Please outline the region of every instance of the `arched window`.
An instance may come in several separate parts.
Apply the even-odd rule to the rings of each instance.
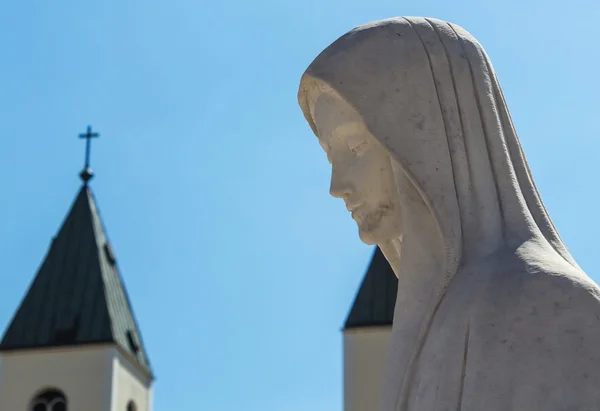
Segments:
[[[135,404],[133,400],[130,400],[127,405],[126,411],[136,411],[138,410],[136,405]]]
[[[32,403],[31,411],[67,411],[67,400],[64,394],[60,391],[56,389],[49,389],[42,392],[35,397]]]

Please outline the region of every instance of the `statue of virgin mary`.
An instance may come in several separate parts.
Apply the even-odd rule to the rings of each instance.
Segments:
[[[298,96],[301,109],[332,165],[331,195],[343,199],[357,224],[362,241],[380,246],[399,280],[387,377],[383,397],[384,411],[569,411],[600,410],[600,289],[575,262],[553,225],[534,183],[497,78],[488,56],[475,38],[459,26],[430,18],[390,18],[353,29],[325,49],[312,63],[302,77]]]

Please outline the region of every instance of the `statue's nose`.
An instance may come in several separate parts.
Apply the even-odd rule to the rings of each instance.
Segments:
[[[338,173],[334,171],[332,175],[330,186],[330,195],[336,198],[344,198],[348,196],[348,195],[352,193],[352,184],[346,179]]]

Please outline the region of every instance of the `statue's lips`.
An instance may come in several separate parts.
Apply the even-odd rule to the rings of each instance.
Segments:
[[[360,204],[348,204],[347,202],[346,206],[348,211],[352,213],[354,216],[354,213],[360,209],[363,205],[362,203]]]

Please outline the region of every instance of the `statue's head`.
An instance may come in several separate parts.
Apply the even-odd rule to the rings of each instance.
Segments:
[[[326,154],[332,168],[330,188],[330,194],[334,197],[342,199],[358,226],[361,240],[368,244],[376,244],[401,235],[399,206],[400,200],[393,173],[391,159],[387,150],[369,131],[358,112],[334,90],[326,84],[321,82],[311,89],[308,103],[317,131],[319,142]]]
[[[453,273],[465,258],[483,258],[501,247],[515,248],[533,236],[545,241],[567,260],[574,264],[549,218],[537,191],[512,123],[501,89],[489,59],[478,41],[461,27],[439,20],[420,18],[394,18],[364,25],[345,34],[324,50],[311,64],[302,77],[298,97],[304,115],[332,164],[331,194],[344,200],[359,228],[361,240],[370,244],[382,244],[391,239],[409,235],[404,231],[417,212],[421,221],[425,210],[440,235],[440,244],[446,257],[446,272]]]

